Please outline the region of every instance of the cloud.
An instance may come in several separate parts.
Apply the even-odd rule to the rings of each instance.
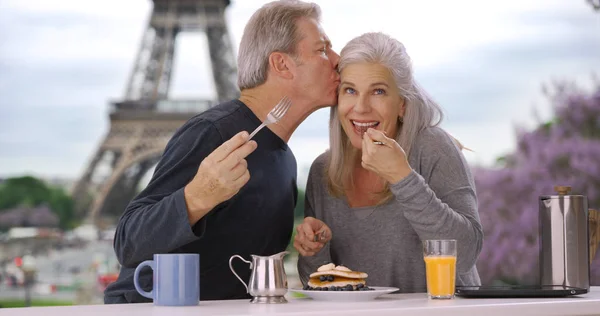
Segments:
[[[449,117],[443,126],[479,153],[466,155],[471,161],[489,163],[496,156],[510,149],[513,143],[512,125],[528,118],[535,101],[547,115],[548,109],[541,100],[540,85],[552,78],[582,78],[600,67],[600,35],[597,31],[597,16],[583,1],[579,4],[570,1],[542,0],[481,2],[476,0],[438,1],[431,2],[407,1],[392,2],[373,0],[366,7],[363,1],[349,0],[340,5],[340,1],[318,1],[323,10],[324,27],[338,51],[353,37],[368,31],[383,31],[403,41],[414,60],[417,78],[445,109]],[[55,2],[41,0],[3,0],[0,8],[0,174],[15,174],[25,172],[78,177],[108,129],[108,102],[122,98],[146,22],[152,1],[141,0],[89,2],[70,0]],[[179,39],[171,93],[175,97],[209,97],[215,94],[203,35],[183,33]],[[290,144],[302,170],[326,147],[329,110],[323,109],[313,114],[299,127]],[[232,42],[236,51],[245,23],[253,12],[266,1],[239,0],[233,2],[227,13]]]

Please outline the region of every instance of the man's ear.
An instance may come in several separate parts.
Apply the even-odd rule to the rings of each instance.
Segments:
[[[269,68],[273,75],[281,77],[287,79],[293,79],[293,74],[291,70],[292,62],[291,58],[287,54],[279,52],[274,52],[269,55]]]

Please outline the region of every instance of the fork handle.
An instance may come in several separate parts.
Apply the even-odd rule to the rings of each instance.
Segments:
[[[250,134],[248,140],[246,141],[248,141],[257,133],[264,127],[267,125],[264,122]]]

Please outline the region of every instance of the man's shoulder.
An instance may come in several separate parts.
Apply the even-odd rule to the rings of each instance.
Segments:
[[[242,104],[236,100],[233,100],[221,103],[220,103],[212,107],[207,110],[197,114],[188,120],[184,126],[187,125],[193,126],[207,124],[212,125],[216,125],[221,121],[239,112]]]
[[[241,101],[234,100],[224,102],[216,105],[203,112],[197,114],[184,123],[179,129],[175,136],[190,133],[197,135],[213,132],[218,132],[220,133],[224,126],[226,127],[230,124],[223,124],[230,119],[236,119],[240,112],[242,105]]]
[[[200,119],[214,124],[218,124],[219,122],[232,116],[236,116],[237,114],[241,114],[241,111],[243,104],[240,100],[231,100],[224,102],[220,103],[201,113],[197,114],[192,120],[196,119]]]

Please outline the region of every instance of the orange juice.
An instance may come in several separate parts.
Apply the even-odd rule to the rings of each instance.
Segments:
[[[454,295],[455,285],[456,261],[456,256],[425,256],[424,258],[426,265],[426,273],[427,287],[429,295],[435,297],[451,297]]]

